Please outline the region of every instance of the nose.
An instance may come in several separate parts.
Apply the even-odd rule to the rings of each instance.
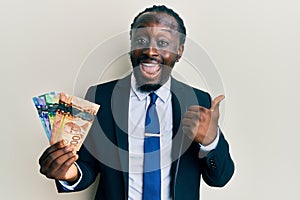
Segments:
[[[146,54],[149,58],[150,56],[150,58],[154,56],[158,56],[158,49],[155,43],[155,41],[152,41],[150,42],[148,47],[144,49],[144,54]]]
[[[156,47],[151,46],[147,48],[146,48],[144,52],[147,56],[151,58],[151,57],[158,56],[158,51]]]

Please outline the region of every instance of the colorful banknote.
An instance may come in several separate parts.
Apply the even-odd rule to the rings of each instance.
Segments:
[[[34,96],[33,100],[38,111],[39,116],[50,143],[53,144],[61,140],[65,140],[69,144],[74,145],[75,150],[79,150],[92,125],[92,124],[100,106],[96,104],[80,98],[64,93],[58,93],[53,92],[35,97]]]
[[[43,95],[46,101],[46,103],[48,110],[48,115],[50,122],[51,129],[53,129],[54,120],[56,115],[57,108],[59,104],[59,99],[60,95],[59,93],[51,92],[50,93]]]
[[[45,116],[46,116],[45,111],[46,113],[46,107],[44,106],[40,103],[41,101],[39,97],[33,97],[33,101],[38,112],[38,115],[42,124],[42,125],[47,136],[48,140],[50,140],[51,134],[51,129],[49,129],[48,121]]]

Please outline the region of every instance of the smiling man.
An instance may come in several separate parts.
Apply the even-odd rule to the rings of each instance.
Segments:
[[[178,32],[178,24],[175,18],[166,13],[154,12],[145,12],[136,19],[131,28],[131,52],[130,56],[133,67],[135,68],[134,73],[141,90],[152,91],[156,90],[167,81],[170,76],[171,71],[175,64],[180,58],[183,52],[184,46],[183,40],[179,38],[185,33]]]
[[[109,200],[126,199],[142,200],[177,199],[199,200],[199,196],[201,176],[209,186],[223,187],[230,179],[234,171],[234,165],[229,153],[229,147],[222,132],[218,127],[219,111],[219,105],[224,96],[219,96],[212,101],[208,93],[191,87],[172,78],[171,73],[175,63],[179,61],[183,53],[186,34],[185,26],[181,18],[172,10],[164,6],[154,6],[145,10],[136,16],[131,26],[130,36],[131,44],[130,58],[132,63],[133,73],[129,76],[122,79],[91,87],[87,93],[86,98],[101,105],[97,117],[84,144],[78,153],[74,153],[74,147],[66,145],[63,140],[46,149],[40,158],[40,172],[49,178],[56,180],[57,187],[59,192],[69,192],[83,190],[92,184],[99,173],[100,179],[95,199]]]

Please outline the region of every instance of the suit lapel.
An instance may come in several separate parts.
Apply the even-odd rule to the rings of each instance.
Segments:
[[[184,112],[185,100],[183,89],[182,87],[176,80],[172,79],[171,80],[171,84],[172,102],[173,122],[173,133],[172,140],[177,135],[181,121],[181,116]]]
[[[112,111],[115,122],[115,128],[117,143],[118,150],[119,154],[121,169],[123,173],[124,184],[125,188],[125,193],[127,197],[128,187],[128,175],[129,165],[128,160],[129,162],[128,147],[128,112],[129,106],[130,84],[130,76],[126,77],[126,78],[119,80],[115,87],[115,88],[112,95]]]
[[[173,114],[173,127],[172,150],[172,160],[173,162],[171,168],[171,176],[172,184],[171,191],[173,195],[173,199],[176,195],[175,193],[176,181],[178,174],[179,169],[184,171],[184,165],[180,162],[180,158],[190,145],[192,141],[188,139],[184,135],[182,131],[182,126],[181,122],[184,114],[188,109],[189,105],[198,105],[198,101],[193,89],[193,88],[177,81],[175,79],[171,79],[172,104]]]
[[[177,174],[179,166],[178,159],[180,156],[180,147],[182,143],[181,119],[185,109],[185,98],[183,88],[181,84],[175,80],[171,78],[171,84],[172,102],[173,122],[173,126],[172,147],[172,156],[171,177],[171,191],[173,198],[175,195],[175,187],[177,176]]]

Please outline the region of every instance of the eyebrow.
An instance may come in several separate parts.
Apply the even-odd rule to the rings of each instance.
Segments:
[[[177,31],[178,30],[168,29],[162,28],[156,27],[158,28],[155,27],[157,29],[167,32],[172,33],[173,31]],[[133,29],[145,28],[148,28],[150,26],[139,25],[141,26],[137,26],[136,28]],[[150,27],[150,28],[154,28],[154,27]]]
[[[171,33],[173,33],[171,32],[175,30],[170,29],[161,29],[159,30],[165,31]]]

